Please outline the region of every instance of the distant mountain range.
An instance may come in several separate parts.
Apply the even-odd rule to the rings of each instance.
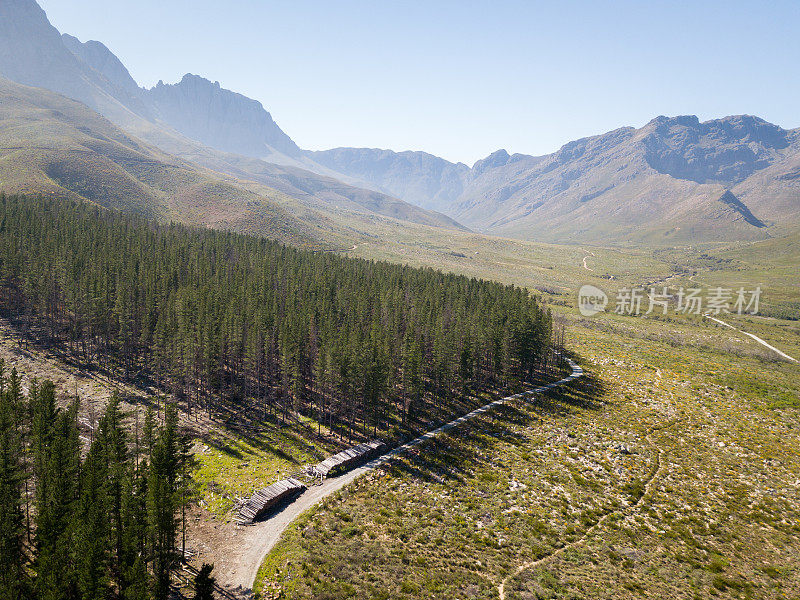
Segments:
[[[703,122],[692,116],[670,118],[661,116],[639,129],[629,127],[571,142],[552,155],[536,157],[498,151],[469,168],[424,154],[344,148],[311,154],[316,161],[354,177],[382,191],[450,215],[470,227],[501,235],[549,241],[694,241],[762,238],[797,226],[800,221],[800,130],[785,130],[752,116],[735,116]]]
[[[627,127],[568,143],[552,155],[536,157],[498,151],[470,167],[421,152],[395,152],[381,149],[343,148],[315,152],[300,149],[259,103],[191,73],[175,84],[160,83],[150,90],[139,87],[122,62],[99,41],[82,42],[53,28],[34,0],[3,0],[0,4],[0,74],[16,82],[47,89],[82,102],[145,144],[155,146],[175,160],[248,183],[239,187],[264,186],[304,203],[309,210],[339,207],[439,227],[458,227],[456,221],[480,231],[512,237],[555,242],[652,243],[761,239],[800,228],[800,130],[786,130],[753,116],[732,116],[700,123],[696,116],[658,117],[640,129]]]

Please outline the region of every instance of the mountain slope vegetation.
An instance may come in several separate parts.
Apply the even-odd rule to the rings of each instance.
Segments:
[[[256,192],[237,185],[226,178],[171,156],[124,133],[105,119],[82,104],[44,90],[22,86],[0,78],[0,190],[10,193],[35,193],[50,197],[90,201],[99,205],[161,220],[176,220],[188,223],[247,231],[301,244],[316,243],[316,234],[282,207],[283,195],[262,186]]]
[[[274,166],[258,160],[208,150],[187,139],[171,138],[170,145],[194,158],[195,162],[173,156],[123,131],[82,104],[45,90],[23,86],[0,77],[0,190],[10,193],[24,193],[83,200],[161,220],[167,220],[256,234],[302,246],[339,247],[374,231],[376,219],[385,222],[414,222],[426,226],[462,229],[455,221],[376,192],[353,188],[333,179],[309,178],[304,170]]]

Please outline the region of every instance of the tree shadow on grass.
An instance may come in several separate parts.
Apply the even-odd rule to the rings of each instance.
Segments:
[[[522,400],[495,406],[490,411],[420,445],[400,458],[390,461],[385,468],[398,475],[404,474],[415,479],[428,482],[461,484],[474,477],[477,472],[488,472],[504,465],[503,457],[497,454],[497,442],[516,447],[523,447],[532,441],[531,433],[543,419],[557,419],[565,416],[572,410],[598,411],[604,407],[607,390],[604,382],[591,373],[584,372],[584,376],[558,387]]]

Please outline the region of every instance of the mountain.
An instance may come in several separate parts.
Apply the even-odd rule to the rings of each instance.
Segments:
[[[800,224],[800,130],[786,130],[753,116],[741,115],[701,122],[695,116],[657,117],[640,129],[627,127],[568,143],[552,155],[536,157],[497,151],[469,168],[432,157],[411,162],[407,153],[348,148],[313,153],[314,159],[370,185],[424,206],[433,206],[474,229],[505,236],[550,241],[649,241],[666,242],[764,238]],[[439,173],[446,174],[437,186]]]
[[[62,40],[64,45],[69,51],[120,89],[124,90],[132,97],[142,97],[144,90],[140,88],[124,65],[105,45],[98,41],[88,41],[83,43],[77,38],[68,34],[62,34]]]
[[[377,191],[351,186],[333,177],[327,168],[315,165],[313,171],[301,168],[308,160],[259,103],[199,77],[188,75],[176,85],[161,84],[150,90],[140,88],[121,61],[103,43],[92,41],[84,43],[69,35],[61,35],[48,21],[46,15],[34,0],[1,0],[0,12],[0,74],[13,81],[54,91],[81,102],[110,120],[138,142],[158,148],[169,155],[170,160],[180,160],[201,172],[209,168],[219,177],[232,181],[241,188],[259,190],[266,185],[274,193],[290,197],[296,215],[303,215],[322,228],[321,237],[329,237],[329,219],[341,220],[344,214],[356,221],[355,231],[362,227],[369,231],[369,219],[377,216],[450,229],[464,229],[450,218],[421,208]],[[35,178],[26,183],[32,192],[45,179]],[[146,194],[135,202],[150,206],[150,197]],[[286,166],[265,162],[264,158],[296,166]],[[17,181],[28,171],[21,169],[14,174]],[[51,147],[55,150],[64,140],[60,136]],[[16,141],[7,136],[6,142],[12,146]],[[173,215],[181,221],[184,215]],[[343,215],[332,214],[338,209]],[[324,213],[323,224],[318,221]],[[135,195],[123,194],[130,199]]]
[[[89,201],[104,207],[143,215],[151,218],[257,234],[301,246],[338,247],[351,243],[354,236],[372,236],[377,220],[461,229],[454,221],[374,191],[362,190],[298,169],[289,169],[259,161],[209,150],[192,162],[171,154],[125,132],[83,104],[46,90],[21,85],[0,77],[0,192],[36,194]],[[205,147],[171,138],[171,142],[186,151],[202,151]]]
[[[329,168],[335,172],[342,173],[385,193],[392,195],[428,209],[441,211],[449,209],[464,191],[464,179],[470,169],[462,163],[454,164],[446,160],[424,152],[394,152],[389,150],[358,148],[338,148],[324,151],[307,151],[306,155],[316,163]]]
[[[201,77],[187,74],[178,84],[168,85],[162,82],[147,92],[147,100],[159,116],[182,134],[219,150],[265,159],[277,153],[292,157],[300,156],[300,149],[278,126],[259,102],[220,87],[218,82],[213,83]]]
[[[660,173],[668,174],[676,178],[703,183],[718,183],[729,185],[741,182],[758,170],[767,167],[781,157],[780,151],[785,149],[798,138],[796,132],[790,132],[756,117],[740,115],[700,123],[696,116],[685,116],[670,118],[662,116],[656,118],[644,128],[642,140],[648,165]]]
[[[189,224],[256,233],[300,245],[315,245],[321,237],[285,208],[287,201],[283,194],[265,187],[249,189],[221,175],[198,167],[169,155],[125,133],[110,122],[81,103],[42,89],[25,86],[0,78],[0,191],[7,193],[28,193],[86,201],[108,208],[126,211],[163,221],[175,220]]]
[[[260,103],[189,73],[177,84],[160,84],[149,90],[140,88],[120,60],[102,44],[59,35],[33,0],[4,0],[0,7],[0,73],[21,82],[51,89],[86,103],[132,135],[177,158],[254,185],[263,185],[293,198],[312,211],[348,210],[440,227],[459,227],[457,221],[481,231],[511,237],[557,242],[656,243],[759,239],[777,235],[800,225],[800,134],[746,114],[701,122],[694,116],[658,117],[640,129],[628,127],[570,142],[553,154],[536,157],[499,150],[470,167],[425,153],[356,148],[341,148],[315,152],[300,150]]]
[[[34,194],[87,201],[104,207],[139,214],[150,218],[261,235],[295,245],[319,248],[341,247],[352,243],[354,237],[373,236],[377,221],[400,224],[415,223],[450,229],[462,228],[445,217],[373,191],[362,190],[297,169],[286,169],[259,161],[209,150],[206,159],[210,168],[176,157],[127,133],[81,103],[49,91],[21,85],[0,77],[0,192]],[[187,142],[187,149],[205,148]],[[229,171],[236,171],[240,177],[230,176]],[[224,156],[230,162],[220,163]]]
[[[766,182],[753,188],[748,181],[771,167],[778,168],[772,179],[784,172],[780,165],[800,156],[800,135],[751,116],[733,116],[701,123],[695,116],[680,117],[658,117],[640,129],[629,127],[569,143],[548,157],[514,157],[472,176],[466,191],[449,212],[468,224],[482,221],[486,230],[505,235],[554,240],[583,241],[587,240],[688,241],[764,238],[787,224],[800,224],[800,190],[794,188],[794,201],[784,202],[763,192]]]
[[[60,34],[49,22],[43,10],[32,0],[1,0],[0,5],[0,74],[11,80],[27,85],[43,87],[80,101],[118,123],[128,124],[147,114],[147,110],[141,101],[110,81],[100,73],[77,58],[65,45]]]

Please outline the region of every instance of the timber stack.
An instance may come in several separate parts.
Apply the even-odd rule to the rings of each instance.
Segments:
[[[289,478],[277,482],[265,488],[254,493],[239,510],[237,517],[237,523],[241,525],[249,525],[263,515],[282,501],[293,498],[306,490],[306,486],[300,481],[294,478]]]
[[[387,447],[386,443],[379,439],[367,442],[347,449],[319,463],[310,469],[317,477],[324,478],[335,476],[348,471],[360,465],[381,454]]]

